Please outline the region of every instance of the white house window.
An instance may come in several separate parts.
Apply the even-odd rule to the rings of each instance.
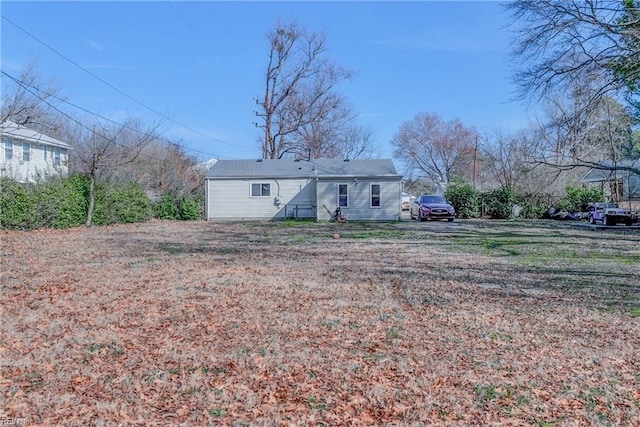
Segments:
[[[30,143],[24,142],[23,143],[23,161],[27,162],[30,161]]]
[[[45,145],[43,147],[43,157],[46,162],[47,159],[48,151],[48,147],[49,146]]]
[[[251,197],[269,197],[270,195],[270,183],[252,183],[251,186]]]
[[[377,208],[381,206],[381,188],[380,184],[371,184],[370,186],[371,202],[371,207]]]
[[[54,148],[54,163],[57,167],[58,166],[61,164],[61,152],[60,148]]]
[[[5,158],[8,160],[13,158],[13,143],[12,141],[8,139],[4,139],[5,153]]]
[[[347,207],[349,206],[348,185],[346,184],[339,184],[338,187],[338,206],[341,207]]]

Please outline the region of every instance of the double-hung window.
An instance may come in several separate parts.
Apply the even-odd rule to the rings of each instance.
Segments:
[[[56,147],[55,149],[54,147],[54,165],[59,166],[61,163],[61,149]]]
[[[338,187],[338,206],[341,207],[349,207],[349,203],[348,184],[339,184]]]
[[[30,143],[24,142],[23,143],[23,161],[26,162],[30,161],[30,157],[31,151]]]
[[[379,208],[381,205],[381,188],[380,184],[371,184],[370,187],[370,207],[375,208]]]
[[[13,158],[13,143],[11,140],[7,139],[3,139],[5,150],[5,159],[9,160]]]
[[[252,183],[251,186],[251,197],[269,197],[270,195],[270,183]]]

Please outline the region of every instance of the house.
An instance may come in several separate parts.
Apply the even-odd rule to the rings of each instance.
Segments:
[[[618,202],[629,201],[640,201],[640,173],[633,172],[628,170],[614,170],[598,169],[592,168],[584,176],[581,181],[591,187],[603,190],[608,201]],[[640,171],[640,160],[633,161],[631,160],[617,162],[616,166],[619,168],[634,168]],[[603,164],[607,167],[611,167],[611,164]]]
[[[66,175],[68,171],[68,154],[71,149],[70,145],[56,139],[10,121],[5,121],[0,124],[0,166],[1,176],[8,177],[20,182],[34,182],[38,175],[57,173]]]
[[[396,172],[393,162],[388,159],[367,159],[345,160],[328,159],[298,160],[288,159],[260,160],[218,160],[205,174],[205,215],[207,220],[272,220],[292,218],[307,218],[323,221],[331,220],[338,206],[347,220],[364,221],[394,221],[401,217],[402,176]]]

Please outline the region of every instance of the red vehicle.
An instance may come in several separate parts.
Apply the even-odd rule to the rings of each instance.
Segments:
[[[454,221],[455,215],[455,210],[452,205],[447,202],[443,197],[435,195],[422,195],[415,200],[411,205],[410,214],[411,219],[427,220],[436,219],[447,219],[449,222]]]

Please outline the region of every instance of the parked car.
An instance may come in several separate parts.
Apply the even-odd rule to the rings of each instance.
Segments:
[[[605,225],[615,225],[619,223],[623,223],[630,227],[633,223],[633,218],[630,210],[621,208],[615,203],[593,203],[589,208],[589,221],[591,224],[595,224],[599,222]]]
[[[401,199],[401,207],[403,211],[407,211],[410,210],[411,201],[412,201],[414,197],[410,194],[406,192],[402,192]]]
[[[427,220],[436,219],[446,219],[451,222],[455,217],[455,209],[443,197],[435,195],[421,195],[411,204],[410,213],[411,219]]]

